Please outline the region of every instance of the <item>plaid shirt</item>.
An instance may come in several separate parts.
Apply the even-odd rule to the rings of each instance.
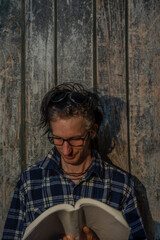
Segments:
[[[76,186],[74,183],[64,175],[60,167],[60,154],[54,149],[52,149],[43,161],[32,166],[23,172],[17,184],[11,204],[4,230],[2,240],[9,239],[22,239],[26,227],[43,212],[54,205],[65,203],[74,205],[77,200],[81,198],[90,198],[98,200],[115,208],[122,211],[123,214],[131,229],[130,239],[146,239],[145,231],[144,231],[141,218],[137,206],[136,198],[134,192],[134,185],[129,175],[102,160],[97,152],[93,152],[93,161],[87,173]]]

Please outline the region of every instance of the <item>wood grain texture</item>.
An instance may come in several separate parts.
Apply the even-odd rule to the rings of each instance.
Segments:
[[[138,201],[149,240],[160,240],[160,234],[160,116],[159,112],[160,106],[160,83],[159,78],[160,40],[160,4],[159,0],[140,1],[136,0],[124,0],[120,1],[102,0],[42,0],[38,1],[30,0],[23,1],[11,0],[2,0],[0,4],[0,96],[0,128],[1,132],[0,147],[1,160],[0,167],[0,209],[2,213],[0,217],[0,235],[16,182],[22,168],[43,159],[48,151],[52,147],[37,126],[40,117],[39,110],[41,101],[44,95],[50,88],[58,83],[73,81],[82,83],[88,88],[93,88],[101,93],[104,112],[104,120],[101,135],[102,152],[106,156],[110,140],[116,141],[116,146],[109,156],[114,164],[127,171],[131,168],[131,172],[135,177],[136,189],[138,196]],[[25,40],[21,31],[21,12],[25,13]],[[19,134],[23,127],[25,133]],[[25,47],[25,52],[22,51],[21,45]],[[25,3],[25,9],[21,2]]]
[[[20,145],[21,147],[19,136],[20,138],[21,114],[21,101],[20,103],[21,95],[21,34],[20,27],[21,13],[20,2],[14,1],[1,1],[0,4],[0,130],[1,134],[0,141],[0,155],[1,159],[0,164],[0,228],[0,238],[10,203],[13,193],[14,188],[21,169],[20,158]]]
[[[44,131],[40,131],[37,125],[40,119],[40,105],[43,97],[49,89],[55,85],[54,74],[55,67],[54,62],[54,1],[50,0],[44,0],[38,1],[27,0],[26,3],[26,81],[25,85],[26,97],[26,164],[27,166],[33,163],[43,160],[47,153],[52,147],[48,140],[46,136],[42,136]]]
[[[92,88],[93,80],[92,53],[93,49],[92,42],[92,23],[93,19],[92,8],[92,0],[58,0],[57,3],[57,69],[58,81],[59,83],[71,81],[74,82],[79,82],[83,83],[87,86]]]
[[[147,232],[148,232],[148,239],[160,239],[160,120],[160,115],[159,111],[160,107],[160,70],[159,66],[160,56],[160,46],[159,42],[160,38],[160,2],[151,0],[147,1],[137,1],[133,0],[129,2],[129,48],[129,91],[130,113],[130,136],[131,158],[131,172],[139,179],[146,189],[146,196],[142,185],[138,184],[139,190],[140,206],[143,212],[143,217]]]
[[[126,90],[126,63],[125,36],[126,31],[125,24],[125,1],[117,1],[101,0],[97,0],[97,4],[96,8],[97,12],[97,76],[97,86],[103,96],[102,100],[104,108],[104,120],[102,132],[103,134],[105,128],[105,134],[107,138],[105,142],[105,135],[102,142],[103,148],[104,155],[108,144],[106,142],[110,136],[111,141],[115,141],[115,147],[113,151],[109,155],[109,156],[114,164],[125,170],[129,171],[128,158],[128,150],[127,123]]]

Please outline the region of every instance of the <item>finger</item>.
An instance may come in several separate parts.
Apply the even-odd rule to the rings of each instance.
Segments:
[[[67,240],[75,240],[72,236],[68,235],[66,236],[67,238]]]
[[[61,238],[63,239],[61,240],[67,240],[67,237],[65,236]]]
[[[83,227],[83,232],[88,235],[92,233],[92,231],[90,230],[91,229],[86,226]]]
[[[86,226],[83,227],[83,232],[85,235],[84,239],[87,240],[92,240],[93,238],[92,239],[93,235],[91,230],[89,230],[91,229]]]
[[[84,226],[82,230],[83,230],[83,232],[85,235],[85,239],[88,240],[99,240],[99,239],[93,230],[92,230],[86,226]]]
[[[75,240],[72,236],[68,235],[64,236],[63,236],[62,240]]]

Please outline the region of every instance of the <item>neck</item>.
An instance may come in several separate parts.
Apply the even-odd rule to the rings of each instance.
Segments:
[[[64,161],[61,161],[61,165],[62,169],[66,172],[73,173],[80,173],[86,171],[86,169],[88,169],[92,161],[92,158],[88,159],[88,161],[85,161],[81,163],[76,165],[72,164],[65,163]]]
[[[76,184],[80,183],[79,182],[86,173],[88,170],[91,164],[90,162],[89,166],[87,163],[86,167],[87,165],[86,169],[84,166],[82,171],[81,172],[79,166],[75,168],[74,169],[72,165],[72,171],[71,169],[66,171],[65,168],[64,170],[62,166],[62,169],[63,173],[69,178]]]
[[[84,159],[86,160],[82,162],[76,165],[77,164],[69,164],[62,160],[61,163],[61,167],[63,172],[67,177],[71,179],[75,182],[75,180],[77,184],[77,180],[79,181],[86,173],[88,170],[91,164],[92,160],[91,154],[87,159]]]
[[[88,170],[90,166],[90,164],[86,169],[80,172],[72,172],[74,171],[68,172],[66,171],[62,168],[63,171],[66,175],[78,178],[79,177],[83,176]]]

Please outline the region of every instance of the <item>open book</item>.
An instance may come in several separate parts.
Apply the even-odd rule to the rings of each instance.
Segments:
[[[70,234],[77,240],[79,240],[80,233],[84,225],[88,226],[91,229],[96,233],[100,240],[128,240],[130,231],[130,229],[121,212],[99,201],[88,198],[82,198],[76,202],[75,207],[68,204],[62,204],[54,206],[50,208],[44,212],[36,219],[30,224],[26,230],[24,235],[23,240],[56,240],[62,234]]]

